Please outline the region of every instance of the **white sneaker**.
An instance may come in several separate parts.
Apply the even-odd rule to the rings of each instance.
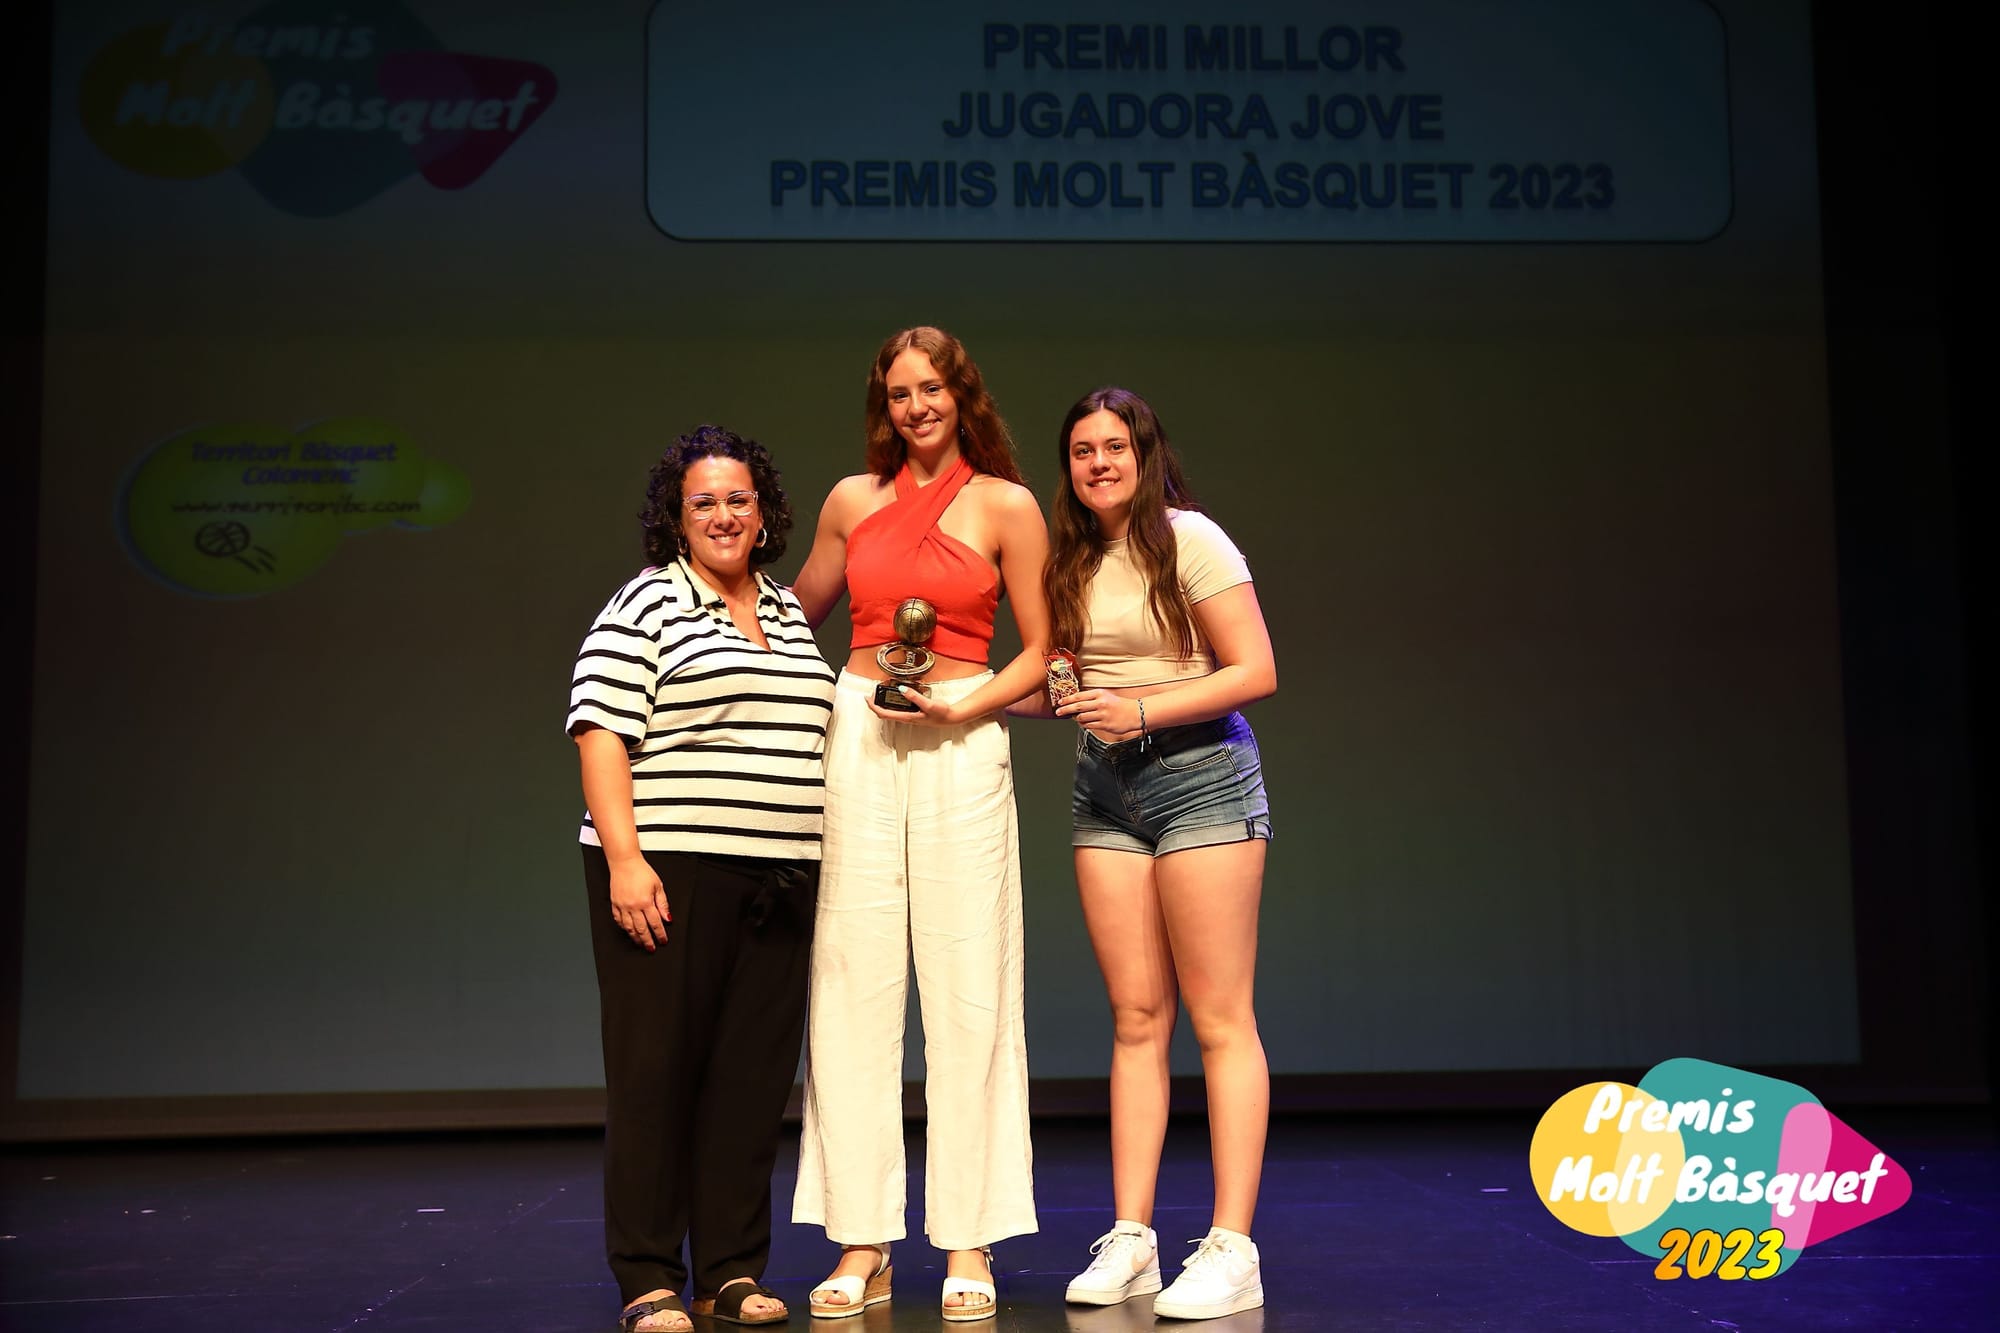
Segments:
[[[1089,1248],[1094,1257],[1086,1270],[1067,1285],[1066,1300],[1072,1303],[1104,1306],[1121,1303],[1131,1297],[1159,1292],[1162,1282],[1157,1259],[1157,1235],[1151,1228],[1121,1219]]]
[[[1194,1244],[1198,1247],[1185,1262],[1183,1272],[1154,1302],[1153,1312],[1158,1317],[1185,1319],[1210,1319],[1264,1305],[1258,1249],[1246,1236],[1216,1228]]]

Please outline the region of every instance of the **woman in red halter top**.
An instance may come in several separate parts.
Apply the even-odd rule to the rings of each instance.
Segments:
[[[987,1245],[1036,1230],[1028,1133],[1018,844],[1004,707],[1042,687],[1048,614],[1041,582],[1048,535],[1037,501],[1021,482],[1004,423],[963,345],[942,330],[921,326],[893,335],[877,353],[868,384],[868,472],[839,481],[823,506],[813,548],[793,590],[816,627],[847,592],[855,631],[827,732],[823,868],[813,952],[804,1129],[793,1220],[821,1225],[844,1249],[836,1271],[810,1295],[815,1318],[846,1318],[890,1297],[889,1242],[905,1236],[902,1098],[906,979],[913,956],[924,1018],[927,1113],[925,1233],[949,1255],[941,1315],[950,1322],[989,1319],[997,1308]],[[912,712],[878,706],[878,650],[897,641],[892,612],[908,597],[922,597],[937,610],[927,691],[904,691]],[[987,661],[1001,591],[1007,592],[1023,650],[995,671]]]

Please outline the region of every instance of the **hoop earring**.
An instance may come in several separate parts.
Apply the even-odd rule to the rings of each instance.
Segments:
[[[768,530],[760,525],[759,535],[755,543],[756,547],[761,548],[766,545],[768,538]]]
[[[689,554],[689,544],[684,534],[677,537],[677,549],[678,555],[684,558]]]

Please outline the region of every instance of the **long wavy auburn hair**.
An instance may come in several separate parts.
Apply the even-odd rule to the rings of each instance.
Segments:
[[[1153,409],[1138,393],[1108,385],[1083,396],[1067,413],[1056,436],[1059,485],[1051,504],[1051,549],[1043,580],[1051,617],[1052,645],[1079,652],[1087,627],[1088,589],[1101,565],[1107,545],[1095,515],[1076,495],[1070,479],[1070,434],[1081,420],[1100,411],[1111,411],[1126,425],[1139,472],[1127,533],[1129,550],[1146,583],[1150,617],[1183,660],[1193,656],[1195,644],[1194,614],[1178,579],[1178,551],[1167,509],[1201,510],[1183,476],[1177,458]]]
[[[976,470],[1020,485],[1024,482],[1014,456],[1012,438],[977,367],[959,340],[935,326],[917,326],[894,334],[883,343],[873,363],[868,381],[866,407],[866,461],[869,472],[885,480],[893,479],[905,461],[908,445],[892,424],[888,410],[887,371],[899,355],[913,348],[925,354],[956,402],[960,432],[960,452]]]

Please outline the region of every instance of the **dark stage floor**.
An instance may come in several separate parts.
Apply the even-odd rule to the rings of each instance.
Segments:
[[[466,1329],[506,1333],[614,1329],[617,1298],[602,1265],[596,1137],[544,1134],[11,1149],[5,1156],[0,1246],[0,1329],[29,1333]],[[1274,1125],[1257,1236],[1263,1255],[1267,1308],[1203,1324],[1160,1325],[1228,1333],[1310,1330],[1965,1330],[2000,1328],[2000,1153],[1985,1115],[1892,1113],[1851,1118],[1916,1179],[1915,1197],[1897,1213],[1813,1248],[1790,1270],[1769,1281],[1656,1280],[1652,1262],[1618,1243],[1568,1232],[1533,1198],[1526,1167],[1533,1117],[1293,1118]],[[935,1311],[942,1258],[917,1241],[897,1248],[897,1300],[854,1321],[809,1321],[805,1290],[828,1270],[835,1252],[814,1230],[780,1225],[769,1280],[797,1309],[787,1328],[835,1333],[952,1328],[1117,1333],[1153,1327],[1149,1297],[1101,1311],[1065,1309],[1061,1290],[1109,1219],[1104,1124],[1064,1121],[1037,1126],[1037,1189],[1043,1232],[999,1247],[1001,1313],[991,1324],[944,1325]],[[1169,1277],[1207,1223],[1207,1170],[1202,1125],[1175,1125],[1157,1222]],[[789,1166],[776,1188],[789,1201]]]

